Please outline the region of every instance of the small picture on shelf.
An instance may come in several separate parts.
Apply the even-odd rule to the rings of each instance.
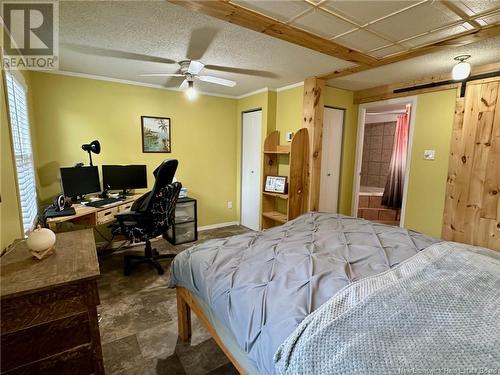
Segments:
[[[264,191],[267,192],[277,193],[281,194],[285,194],[287,189],[287,177],[285,176],[266,176],[266,179]]]

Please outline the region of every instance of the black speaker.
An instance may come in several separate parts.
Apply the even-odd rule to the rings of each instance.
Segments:
[[[63,211],[63,210],[72,206],[72,203],[70,198],[66,198],[65,196],[61,194],[62,195],[58,195],[56,199],[54,200],[53,207],[58,211]]]

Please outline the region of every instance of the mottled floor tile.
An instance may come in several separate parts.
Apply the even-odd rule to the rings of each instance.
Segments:
[[[171,259],[162,261],[165,271],[165,275],[159,276],[154,269],[145,266],[134,269],[129,277],[123,276],[123,255],[127,252],[143,252],[143,246],[100,256],[101,277],[98,281],[101,303],[97,310],[101,316],[100,330],[103,349],[104,363],[107,375],[177,375],[235,374],[234,368],[195,316],[192,317],[193,334],[190,343],[183,343],[177,340],[177,317],[175,289],[168,289]],[[199,243],[215,238],[226,237],[246,232],[245,228],[236,226],[199,232]],[[174,246],[160,238],[152,244],[161,253],[178,253],[192,246],[194,243]]]
[[[137,339],[135,335],[133,335],[102,345],[104,364],[105,370],[107,374],[112,374],[117,372],[134,368],[141,364],[143,360]]]
[[[193,346],[179,342],[177,343],[176,352],[185,370],[187,375],[203,375],[219,367],[228,363],[228,359],[222,351],[217,345],[213,339],[209,339],[195,346]]]
[[[186,375],[186,373],[179,358],[176,353],[164,359],[158,359],[156,363],[155,370],[155,374],[160,375]]]
[[[171,322],[155,326],[137,333],[137,338],[143,358],[155,358],[171,356],[175,352],[177,341],[177,322]]]
[[[239,375],[239,373],[234,366],[230,363],[226,364],[209,372],[205,375]]]

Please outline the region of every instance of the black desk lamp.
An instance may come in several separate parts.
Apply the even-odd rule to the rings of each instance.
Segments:
[[[90,166],[93,166],[91,153],[99,154],[101,150],[100,144],[98,140],[95,140],[88,144],[84,144],[81,146],[83,150],[88,152],[90,161]]]

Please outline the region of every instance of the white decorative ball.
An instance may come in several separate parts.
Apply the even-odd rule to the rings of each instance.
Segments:
[[[27,240],[27,244],[29,248],[33,251],[37,252],[41,252],[49,249],[53,247],[56,241],[56,235],[52,230],[45,228],[38,227],[38,228],[32,231],[29,235]]]

